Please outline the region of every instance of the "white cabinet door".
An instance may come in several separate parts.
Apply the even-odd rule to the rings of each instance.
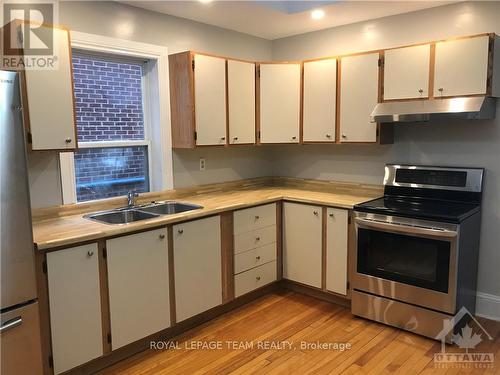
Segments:
[[[489,36],[484,36],[436,43],[434,97],[447,96],[455,96],[479,94],[485,94],[487,89],[488,61]]]
[[[229,144],[251,144],[255,143],[255,65],[256,64],[232,60],[228,60],[228,104]]]
[[[336,59],[329,59],[304,63],[304,83],[303,106],[303,141],[322,142],[335,141],[336,111],[337,67],[337,63]]]
[[[103,338],[102,333],[100,288],[97,243],[47,253],[47,269],[52,347],[55,374],[59,374],[103,355]]]
[[[224,145],[226,142],[226,59],[196,54],[194,58],[195,64],[194,74],[195,100],[195,119],[197,136],[196,145]]]
[[[389,50],[385,51],[384,68],[384,100],[420,98],[427,98],[429,94],[430,44],[408,47]]]
[[[260,64],[260,143],[299,143],[300,114],[301,78],[301,64]]]
[[[106,242],[110,314],[112,345],[113,350],[170,327],[170,316],[167,229],[163,228],[155,230],[112,239]]]
[[[283,274],[284,278],[315,287],[321,288],[322,260],[322,207],[284,202],[283,229]]]
[[[345,57],[341,59],[340,126],[341,142],[376,142],[376,133],[377,125],[371,122],[371,114],[378,101],[379,79],[379,68],[378,66],[379,56],[378,52],[372,54],[368,54]]]
[[[26,82],[27,106],[29,110],[29,124],[32,137],[32,150],[51,150],[74,149],[77,143],[75,127],[73,86],[72,79],[72,69],[69,31],[61,29],[46,27],[38,28],[41,32],[53,32],[53,38],[57,54],[57,64],[55,69],[29,70],[25,71]]]
[[[347,295],[347,268],[348,246],[348,211],[340,209],[328,208],[326,220],[327,255],[326,276],[326,289],[335,293]]]
[[[179,322],[222,304],[222,289],[220,220],[219,216],[207,218],[174,225],[173,230],[174,261],[176,314],[176,321]]]

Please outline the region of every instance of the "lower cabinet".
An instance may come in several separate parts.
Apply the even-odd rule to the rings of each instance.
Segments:
[[[97,244],[85,245],[47,253],[47,274],[48,282],[52,349],[54,373],[59,374],[103,355],[103,342],[101,318],[101,303]]]
[[[348,246],[348,211],[342,209],[328,208],[326,219],[326,290],[344,295],[347,295],[347,268]]]
[[[302,204],[291,203],[285,202],[283,206],[283,278],[321,289],[322,271],[322,207]]]
[[[270,262],[241,273],[235,275],[235,297],[238,297],[268,284],[276,280],[277,276],[277,267],[276,260]]]
[[[221,235],[220,216],[206,218],[179,224],[173,226],[173,244],[175,279],[176,321],[180,322],[214,307],[222,304]]]
[[[106,241],[109,296],[112,350],[116,349],[167,328],[171,325],[170,318],[169,285],[168,252],[168,236],[166,227],[161,229],[144,232],[117,238]]]

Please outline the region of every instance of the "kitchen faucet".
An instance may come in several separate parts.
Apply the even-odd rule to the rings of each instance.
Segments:
[[[139,195],[138,193],[131,190],[127,193],[128,207],[132,207],[135,206],[135,200]]]

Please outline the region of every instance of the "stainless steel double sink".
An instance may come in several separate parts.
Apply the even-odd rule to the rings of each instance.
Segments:
[[[84,216],[84,218],[108,224],[126,224],[134,222],[158,217],[164,215],[170,215],[179,213],[203,208],[202,206],[198,205],[173,201],[166,202],[154,202],[150,204],[140,206],[126,207],[118,209],[89,214]]]

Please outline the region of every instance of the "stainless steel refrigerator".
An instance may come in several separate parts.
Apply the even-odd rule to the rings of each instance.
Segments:
[[[1,354],[0,371],[1,375],[22,374],[42,374],[42,367],[39,316],[36,288],[34,253],[25,143],[22,118],[19,77],[18,73],[0,70],[0,183],[1,205],[0,225],[1,235],[0,239],[1,261],[0,267],[1,291],[1,303],[0,350]]]

